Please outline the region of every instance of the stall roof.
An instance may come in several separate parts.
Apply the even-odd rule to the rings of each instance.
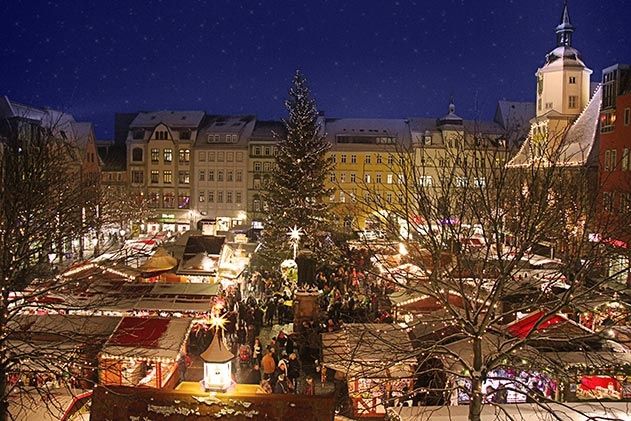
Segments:
[[[323,361],[326,366],[333,369],[348,372],[350,376],[357,376],[377,378],[396,377],[410,377],[414,374],[411,365],[416,363],[413,347],[406,330],[394,324],[347,324],[338,332],[322,333],[323,351]]]
[[[169,270],[175,267],[178,263],[177,259],[172,256],[163,248],[159,248],[153,255],[138,268],[141,272],[146,273],[150,273],[161,272]]]
[[[124,317],[106,343],[101,353],[101,358],[131,358],[152,360],[157,359],[165,359],[173,362],[177,360],[178,356],[188,337],[192,321],[191,319]]]

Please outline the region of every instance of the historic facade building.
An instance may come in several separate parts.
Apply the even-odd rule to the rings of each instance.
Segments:
[[[147,223],[148,232],[171,231],[185,231],[189,229],[194,218],[191,205],[192,145],[204,115],[203,111],[160,111],[158,112],[139,113],[130,124],[127,139],[127,156],[129,179],[132,187],[141,187],[149,201],[149,205],[153,210],[153,215]]]
[[[194,176],[192,180],[193,188],[193,205],[195,222],[199,222],[199,227],[210,233],[225,232],[233,228],[244,224],[248,218],[246,211],[247,196],[248,152],[248,142],[255,124],[255,118],[251,116],[206,116],[194,143]]]

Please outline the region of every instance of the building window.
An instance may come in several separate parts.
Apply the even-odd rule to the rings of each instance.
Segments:
[[[381,164],[382,162],[382,156],[381,154],[377,154],[376,158],[376,162],[377,164]]]
[[[178,180],[180,184],[189,184],[190,182],[190,172],[188,171],[179,171],[178,176]]]
[[[346,154],[341,154],[341,158],[340,161],[341,163],[345,163],[347,162],[347,158]]]
[[[271,156],[271,151],[270,147],[264,147],[264,155],[267,156]]]
[[[157,148],[152,148],[151,151],[151,162],[154,163],[159,163],[159,155],[160,157],[159,149]]]
[[[259,161],[255,161],[254,164],[254,171],[257,172],[261,172],[262,167],[262,163]]]
[[[604,171],[609,171],[610,169],[610,160],[611,152],[610,150],[606,150],[605,153]]]
[[[355,173],[351,173],[350,176],[350,181],[351,183],[355,183],[356,181],[356,175]]]
[[[216,156],[215,152],[208,152],[208,161],[211,162],[215,162],[215,154]]]
[[[214,191],[208,191],[208,201],[209,203],[213,203],[214,201]]]
[[[615,171],[617,166],[617,152],[614,148],[614,150],[611,150],[611,162],[610,167],[611,171]]]
[[[551,102],[549,102],[545,104],[545,108],[548,109],[552,109],[553,107],[553,103]]]
[[[164,171],[163,172],[163,183],[170,184],[172,183],[172,171],[170,170],[166,170]]]
[[[615,113],[613,111],[609,111],[602,114],[601,113],[600,119],[601,133],[610,132],[614,130],[615,121],[616,119]]]
[[[238,182],[242,182],[242,172],[241,170],[237,170],[235,176],[235,181]]]
[[[569,99],[568,104],[569,108],[576,108],[578,107],[577,103],[578,97],[576,96],[569,96]]]
[[[346,181],[346,173],[341,173],[340,176],[340,181],[341,183],[345,183]]]
[[[214,182],[215,180],[214,174],[214,170],[209,170],[208,173],[208,181],[210,182]]]
[[[219,182],[223,182],[224,180],[224,176],[223,170],[218,170],[217,173],[217,181]]]
[[[478,177],[474,179],[474,183],[475,187],[480,188],[485,188],[486,186],[486,181],[485,177]]]
[[[352,164],[356,164],[357,160],[357,156],[353,154],[351,156],[351,162]]]
[[[143,171],[139,171],[135,170],[133,171],[132,172],[132,183],[135,184],[143,184],[144,182],[144,176]]]
[[[190,129],[185,129],[180,131],[180,139],[185,140],[190,140],[191,138],[191,133],[192,133]]]
[[[232,191],[228,191],[226,194],[226,203],[232,203],[233,194]]]
[[[227,152],[226,157],[227,162],[233,162],[234,160],[234,153],[232,152]]]
[[[337,162],[336,158],[336,154],[331,154],[329,157],[329,161],[334,164]]]
[[[183,192],[178,195],[178,208],[181,209],[188,209],[190,206],[190,197],[187,193]]]
[[[226,181],[229,182],[233,182],[233,172],[232,170],[228,170],[226,173]]]
[[[603,206],[605,211],[612,211],[613,209],[613,196],[611,192],[603,192]]]
[[[243,152],[236,152],[236,162],[242,162],[243,160]]]
[[[394,160],[393,155],[388,155],[388,159],[387,161],[388,165],[392,165]]]
[[[424,176],[420,176],[419,178],[419,182],[420,186],[425,187],[432,187],[433,183],[433,179],[432,176],[428,176],[426,175]]]
[[[143,149],[137,147],[132,149],[132,161],[139,162],[143,161]]]
[[[628,148],[624,148],[622,158],[621,164],[621,168],[624,172],[625,171],[629,170],[629,150]]]
[[[331,172],[329,176],[330,178],[330,182],[334,183],[335,181],[336,183],[336,174],[332,172],[332,174]]]
[[[253,179],[253,188],[256,189],[260,189],[261,185],[261,179],[259,175],[255,175]]]
[[[165,148],[163,152],[164,162],[167,163],[171,163],[173,160],[173,152],[171,148]]]
[[[137,139],[144,139],[144,135],[145,131],[142,129],[134,129],[133,132],[133,139],[139,140]]]
[[[155,184],[159,183],[159,171],[157,170],[151,170],[150,178],[150,182],[153,184]]]
[[[368,184],[371,182],[371,178],[370,174],[365,174],[364,177],[364,182]]]
[[[387,203],[391,203],[392,201],[392,194],[391,192],[387,192],[386,195],[386,201]]]
[[[200,153],[199,151],[199,161],[201,162],[205,162],[206,160],[206,153],[205,151],[201,151]]]
[[[344,203],[346,202],[345,197],[345,193],[342,191],[340,191],[339,194],[339,201],[340,203]]]
[[[576,77],[574,76],[570,76],[569,79],[569,84],[576,84]]]
[[[455,186],[459,188],[463,188],[467,187],[468,183],[468,181],[466,177],[456,177],[455,180]]]
[[[240,204],[242,203],[242,196],[241,192],[236,192],[235,195],[235,203]]]
[[[375,178],[375,182],[378,183],[382,183],[382,175],[381,173],[377,173]]]
[[[199,178],[198,176],[199,181],[205,181],[205,170],[199,170]]]
[[[254,211],[260,211],[261,207],[260,205],[261,203],[259,199],[254,199],[253,203],[253,207]]]
[[[265,172],[269,172],[271,169],[271,162],[264,162],[263,165],[263,171]]]
[[[393,184],[393,174],[387,174],[387,184]]]
[[[157,208],[160,206],[159,199],[159,193],[155,192],[150,192],[149,195],[149,207],[153,208]]]
[[[623,119],[624,123],[625,126],[629,126],[631,123],[631,108],[625,108],[624,111],[624,115]]]
[[[198,202],[201,203],[205,202],[205,192],[203,191],[202,190],[199,194],[198,198]]]
[[[217,155],[217,162],[224,162],[224,152],[218,152]]]
[[[223,203],[223,191],[218,191],[217,194],[217,203]]]
[[[167,208],[174,208],[175,206],[175,196],[173,192],[165,192],[163,196],[164,202],[164,207]]]
[[[256,156],[260,156],[261,154],[261,147],[259,146],[255,146],[254,149],[254,153],[252,153]]]
[[[371,164],[371,155],[367,155],[369,154],[365,155],[364,163],[367,164]]]
[[[179,152],[179,162],[182,163],[189,163],[190,159],[190,149],[180,149]]]

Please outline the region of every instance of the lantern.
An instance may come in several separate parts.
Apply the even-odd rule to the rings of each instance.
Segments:
[[[231,364],[235,356],[229,351],[224,341],[219,334],[220,326],[213,320],[215,327],[215,333],[210,345],[200,356],[204,363],[204,370],[203,385],[205,390],[220,391],[226,391],[232,384],[232,375]]]

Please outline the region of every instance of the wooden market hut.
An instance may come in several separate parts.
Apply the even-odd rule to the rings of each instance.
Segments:
[[[100,383],[106,385],[137,386],[144,386],[159,389],[172,389],[179,380],[177,373],[178,366],[183,360],[186,353],[186,345],[192,323],[192,319],[176,318],[160,318],[124,317],[105,345],[99,356],[99,363]]]

